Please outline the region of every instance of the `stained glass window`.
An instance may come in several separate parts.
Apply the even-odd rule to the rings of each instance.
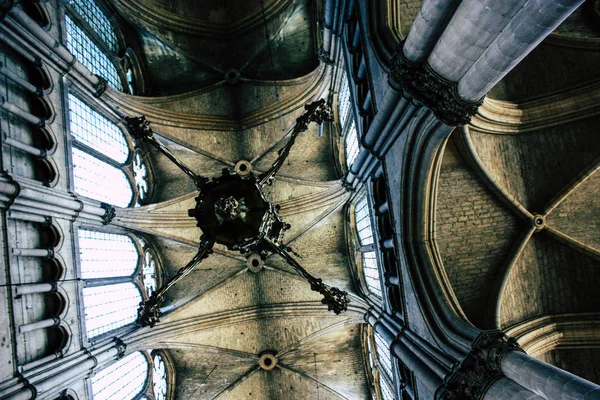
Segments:
[[[379,364],[385,373],[391,378],[393,377],[392,366],[389,347],[381,336],[376,332],[374,332],[375,345],[377,357],[379,361]]]
[[[80,62],[94,74],[101,76],[106,79],[111,86],[118,90],[122,90],[122,85],[116,68],[110,59],[92,40],[79,26],[75,24],[71,18],[65,15],[66,35],[66,43],[67,47],[76,58]]]
[[[373,243],[373,234],[371,226],[370,211],[368,202],[366,197],[363,197],[363,199],[357,203],[355,210],[356,225],[358,234],[360,240],[360,244],[364,246]]]
[[[78,238],[82,278],[88,279],[130,276],[134,273],[137,266],[139,256],[132,239],[125,235],[79,229],[78,234]]]
[[[144,388],[148,374],[148,363],[146,357],[140,352],[136,352],[99,371],[96,375],[92,377],[92,384],[93,400],[133,400]]]
[[[87,336],[91,338],[101,334],[115,329],[135,321],[138,306],[142,299],[138,288],[132,283],[122,283],[110,285],[83,288],[83,295]]]
[[[129,155],[129,149],[125,138],[118,126],[94,110],[82,100],[72,94],[69,94],[69,107],[70,131],[74,138],[80,142],[122,164],[126,161]]]
[[[346,134],[345,140],[346,160],[348,170],[354,162],[359,152],[359,146],[358,137],[355,125],[354,120],[352,120],[350,127]]]
[[[72,148],[75,191],[79,194],[97,200],[121,207],[126,207],[130,204],[133,194],[131,186],[123,171],[82,151],[74,147]]]
[[[97,6],[93,0],[68,0],[68,2],[73,8],[87,23],[105,43],[111,51],[116,53],[118,50],[118,40],[113,28],[108,19],[101,9]]]
[[[368,252],[362,253],[363,268],[363,272],[365,279],[369,292],[374,294],[380,297],[382,297],[380,278],[380,276],[375,252],[372,251]]]
[[[157,353],[153,357],[153,387],[155,398],[157,400],[165,400],[167,393],[167,375],[166,366],[164,361],[161,355]]]
[[[338,98],[339,104],[339,113],[340,123],[342,127],[344,127],[350,115],[350,107],[351,103],[350,94],[350,89],[348,81],[345,73],[344,73],[341,80],[340,89]]]

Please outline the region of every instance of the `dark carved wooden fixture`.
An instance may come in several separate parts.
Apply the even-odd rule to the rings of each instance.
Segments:
[[[197,175],[178,159],[163,145],[155,139],[150,124],[144,117],[125,117],[126,123],[131,136],[155,147],[166,156],[194,181],[199,192],[194,209],[189,210],[189,215],[197,220],[197,224],[202,232],[198,252],[186,266],[180,269],[176,275],[153,293],[148,300],[141,303],[138,311],[137,324],[153,327],[159,321],[161,313],[159,307],[167,291],[177,282],[191,272],[194,267],[211,254],[213,245],[217,243],[227,246],[229,250],[239,251],[243,254],[257,253],[263,258],[270,253],[278,253],[297,273],[311,284],[311,289],[323,295],[322,303],[327,305],[329,310],[338,314],[346,310],[349,303],[347,292],[324,284],[321,279],[313,277],[288,253],[288,249],[283,243],[284,232],[291,227],[278,214],[279,207],[268,202],[262,191],[263,187],[270,184],[288,156],[297,136],[307,130],[310,122],[321,123],[332,120],[332,111],[326,101],[322,99],[305,106],[305,111],[297,120],[290,138],[269,170],[259,175],[249,173],[241,176],[227,169],[223,170],[222,176],[211,179]]]

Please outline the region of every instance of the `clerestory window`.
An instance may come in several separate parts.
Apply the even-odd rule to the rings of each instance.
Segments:
[[[369,293],[375,295],[382,299],[381,279],[379,266],[373,240],[373,230],[371,224],[371,211],[366,195],[355,205],[355,226],[358,238],[359,248],[362,264],[362,274]]]
[[[81,268],[81,275],[85,282],[83,290],[83,298],[85,326],[88,340],[135,322],[139,303],[155,289],[157,284],[157,262],[153,252],[145,241],[126,235],[79,229],[78,234],[79,261]]]

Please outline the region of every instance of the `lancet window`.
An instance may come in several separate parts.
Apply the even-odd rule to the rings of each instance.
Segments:
[[[362,274],[367,287],[368,292],[382,298],[381,281],[378,262],[373,239],[373,232],[371,224],[371,211],[366,195],[356,204],[354,213],[355,219],[355,226],[358,238],[359,246],[359,250],[361,254],[362,268]]]
[[[83,290],[83,300],[86,330],[88,339],[92,339],[98,336],[132,323],[136,320],[138,305],[157,286],[157,260],[152,249],[148,245],[146,241],[127,235],[79,229],[78,236],[79,259],[82,278],[86,281]]]
[[[135,352],[101,370],[91,378],[91,384],[93,400],[142,400],[151,397],[157,400],[167,400],[169,392],[169,366],[164,351],[148,350]]]

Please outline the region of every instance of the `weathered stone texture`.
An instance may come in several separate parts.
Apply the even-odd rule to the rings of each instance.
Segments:
[[[589,134],[593,125],[600,123],[600,118],[596,117],[525,134],[511,135],[493,135],[472,133],[472,139],[478,155],[494,179],[524,206],[531,212],[541,212],[548,203],[600,154],[600,143],[594,136]]]
[[[598,310],[600,306],[600,297],[597,290],[600,284],[600,276],[597,272],[600,266],[600,262],[585,255],[557,241],[547,234],[543,232],[534,235],[525,248],[510,276],[503,299],[500,316],[500,324],[502,328],[530,318],[553,314],[593,312]]]
[[[596,348],[557,348],[541,355],[539,358],[543,361],[575,374],[595,383],[600,384],[600,368],[597,361],[600,359],[600,349]]]
[[[436,242],[440,251],[445,270],[455,294],[469,320],[477,326],[482,326],[487,302],[493,300],[489,289],[499,271],[506,263],[519,235],[519,225],[515,216],[494,196],[490,192],[464,162],[456,152],[454,145],[450,143],[447,147],[440,174],[437,197],[436,220]]]

